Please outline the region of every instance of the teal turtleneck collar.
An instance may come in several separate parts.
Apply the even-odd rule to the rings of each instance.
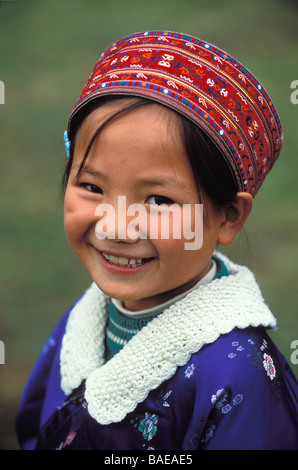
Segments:
[[[129,315],[119,302],[111,299],[109,307],[109,313],[106,331],[106,359],[109,360],[122,349],[125,344],[139,331],[167,307],[188,294],[192,290],[198,287],[198,285],[205,284],[216,278],[228,275],[228,270],[222,261],[215,257],[213,257],[214,262],[212,267],[205,277],[196,284],[193,288],[174,298],[170,301],[160,305],[158,308],[149,309],[145,311],[134,313],[134,315]]]

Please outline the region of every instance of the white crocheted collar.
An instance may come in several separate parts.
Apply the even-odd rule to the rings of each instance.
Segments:
[[[204,345],[214,342],[220,335],[228,333],[235,328],[244,328],[252,326],[276,327],[276,321],[263,299],[259,288],[252,273],[248,268],[234,264],[221,254],[216,252],[216,256],[223,260],[230,274],[200,287],[169,307],[134,336],[124,348],[109,361],[105,363],[104,356],[106,323],[109,298],[93,283],[73,309],[69,317],[63,341],[61,353],[61,385],[64,392],[68,395],[86,379],[85,397],[88,403],[88,412],[98,423],[105,424],[120,421],[140,403],[145,399],[149,392],[173,375],[178,367],[186,364],[192,354],[200,350]]]

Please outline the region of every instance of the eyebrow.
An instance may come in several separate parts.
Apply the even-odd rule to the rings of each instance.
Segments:
[[[152,178],[148,177],[149,178],[142,178],[138,180],[138,184],[142,186],[151,187],[158,186],[175,188],[179,187],[185,189],[189,189],[189,183],[181,181],[173,177],[169,176],[157,176]],[[97,178],[106,179],[106,175],[95,169],[91,166],[87,164],[82,168],[81,174],[89,174]],[[73,168],[76,169],[76,166]]]
[[[177,188],[177,186],[187,189],[189,188],[189,184],[186,183],[178,180],[175,178],[168,176],[156,176],[158,177],[141,179],[140,178],[139,183],[145,186],[168,186],[172,187]]]
[[[105,175],[97,170],[96,170],[91,166],[87,164],[80,169],[80,165],[74,165],[72,168],[73,171],[78,173],[79,169],[80,171],[80,173],[76,175],[79,176],[86,173],[98,178],[105,178]]]

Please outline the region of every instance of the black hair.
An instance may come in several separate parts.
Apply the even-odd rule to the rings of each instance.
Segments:
[[[214,208],[218,210],[229,207],[230,212],[234,210],[232,205],[236,200],[238,188],[231,170],[223,154],[217,146],[204,131],[186,117],[181,116],[182,124],[182,136],[185,150],[191,165],[192,169],[199,192],[206,195],[211,202]]]
[[[93,111],[99,107],[125,97],[122,95],[115,95],[113,96],[103,97],[93,100],[88,103],[73,117],[70,130],[69,131],[69,139],[71,143],[70,148],[70,155],[65,168],[62,180],[62,191],[65,192],[72,164],[74,153],[76,135],[85,118]],[[153,102],[142,98],[137,98],[125,106],[120,109],[105,120],[97,129],[87,147],[78,171],[77,176],[78,177],[83,169],[86,160],[93,144],[96,138],[107,125],[118,116],[128,111],[141,106],[147,105]]]
[[[232,203],[235,202],[238,189],[231,171],[223,155],[219,149],[203,130],[199,128],[196,124],[177,112],[182,124],[182,137],[185,150],[190,162],[197,186],[200,195],[206,195],[215,209],[220,210],[229,206],[233,209]],[[78,129],[86,117],[94,110],[103,105],[125,97],[122,95],[115,95],[107,97],[94,99],[88,103],[73,117],[69,136],[71,143],[70,152],[70,156],[65,169],[62,180],[62,190],[65,191],[72,164],[75,145],[75,140]],[[77,176],[79,175],[83,168],[91,148],[96,138],[107,124],[120,115],[135,108],[153,103],[153,101],[145,98],[135,97],[129,104],[120,109],[109,117],[98,127],[88,145],[82,160]]]

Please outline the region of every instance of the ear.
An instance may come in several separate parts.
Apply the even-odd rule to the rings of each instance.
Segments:
[[[245,192],[238,192],[236,197],[236,201],[230,204],[224,209],[223,220],[220,226],[217,243],[224,245],[228,245],[232,243],[236,235],[243,226],[252,209],[253,197],[249,194]]]

